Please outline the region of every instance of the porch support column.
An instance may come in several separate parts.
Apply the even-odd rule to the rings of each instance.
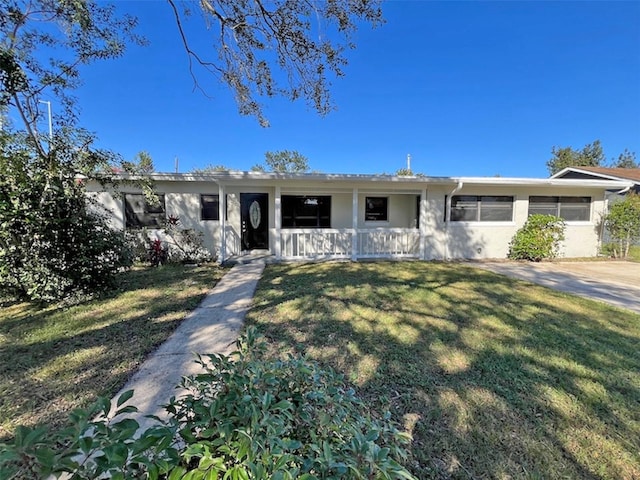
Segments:
[[[219,248],[218,263],[222,264],[226,259],[226,220],[225,216],[226,210],[226,206],[225,189],[223,185],[219,183],[218,185],[219,205]]]
[[[280,260],[282,256],[281,251],[281,218],[282,220],[281,211],[281,187],[276,185],[275,190],[275,196],[274,200],[275,202],[274,211],[275,219],[274,217],[275,225],[275,252],[276,260]]]
[[[420,245],[420,257],[422,260],[426,260],[426,251],[427,217],[427,191],[423,188],[421,192],[420,198],[419,209],[419,223]]]
[[[351,260],[356,262],[358,255],[358,196],[358,189],[354,187],[353,191],[352,204],[352,247]]]

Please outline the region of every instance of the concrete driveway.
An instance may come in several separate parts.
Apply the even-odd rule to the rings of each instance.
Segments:
[[[525,280],[561,291],[604,302],[640,313],[640,263],[617,261],[595,262],[547,262],[543,263],[523,262],[507,262],[479,262],[474,266],[512,277]]]

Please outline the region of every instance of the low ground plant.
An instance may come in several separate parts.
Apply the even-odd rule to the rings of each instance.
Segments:
[[[31,429],[20,426],[13,441],[0,446],[0,477],[9,479],[59,477],[67,473],[74,480],[108,478],[231,479],[298,479],[305,480],[328,479],[415,479],[398,463],[407,457],[403,445],[411,439],[396,428],[387,415],[374,419],[341,376],[299,356],[290,356],[285,360],[265,360],[254,329],[250,329],[237,342],[237,350],[230,355],[208,355],[199,359],[204,373],[185,378],[182,386],[188,389],[189,395],[170,401],[166,408],[170,418],[141,433],[135,419],[118,417],[136,410],[125,404],[133,394],[130,390],[118,399],[114,418],[110,418],[111,404],[102,398],[93,409],[75,411],[66,430],[50,433],[44,428]]]

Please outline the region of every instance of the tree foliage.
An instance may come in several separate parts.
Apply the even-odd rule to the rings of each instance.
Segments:
[[[555,258],[558,254],[560,242],[564,240],[565,226],[564,221],[558,217],[551,215],[547,215],[535,214],[528,217],[527,221],[516,233],[510,243],[509,247],[508,258],[516,260],[525,260],[538,262],[542,260]]]
[[[198,174],[209,174],[219,172],[228,172],[231,170],[224,165],[220,164],[215,165],[209,164],[204,167],[200,168],[193,168],[189,173]]]
[[[611,167],[616,168],[640,168],[640,163],[638,163],[635,152],[631,152],[627,149],[625,149],[624,152],[619,155],[617,159],[612,162]]]
[[[85,1],[31,0],[0,0],[0,111],[16,113],[21,128],[5,124],[0,143],[0,261],[0,287],[20,297],[48,301],[99,290],[110,282],[113,274],[128,263],[122,234],[109,229],[105,218],[88,206],[81,178],[95,176],[107,183],[112,172],[147,173],[153,170],[152,158],[142,151],[135,162],[126,162],[110,152],[93,148],[95,136],[76,126],[75,102],[71,92],[80,84],[80,67],[92,62],[121,56],[128,42],[143,43],[133,32],[137,22],[130,16],[116,17],[113,7]],[[49,135],[41,135],[38,128],[48,111],[41,110],[42,98],[56,99],[55,130]]]
[[[605,160],[605,156],[603,150],[600,140],[595,141],[586,145],[580,150],[575,150],[571,147],[552,147],[552,153],[553,157],[547,162],[547,166],[551,176],[565,168],[571,167],[588,166],[593,167],[602,166]]]
[[[331,76],[341,77],[347,62],[344,51],[355,47],[352,36],[363,21],[375,26],[383,23],[379,0],[338,0],[314,2],[283,0],[256,0],[249,2],[238,0],[204,0],[200,2],[200,14],[211,34],[215,52],[199,52],[194,50],[189,42],[187,21],[194,17],[193,6],[187,2],[180,4],[173,0],[168,0],[173,11],[182,41],[189,58],[190,68],[195,85],[201,87],[194,67],[199,66],[216,76],[232,90],[241,115],[255,115],[263,126],[268,125],[260,100],[277,95],[293,100],[303,98],[322,116],[332,109],[330,97]]]
[[[98,152],[76,152],[70,157],[65,140],[55,137],[51,153],[45,157],[34,154],[27,135],[11,135],[4,133],[0,140],[0,290],[16,297],[42,301],[58,300],[94,292],[109,285],[114,274],[120,269],[130,265],[123,234],[108,228],[105,219],[87,205],[83,183],[75,174],[77,166],[95,163]],[[63,143],[63,148],[58,149],[58,142]]]
[[[0,0],[0,83],[1,87],[0,105],[16,109],[39,154],[45,157],[47,152],[36,127],[45,113],[40,102],[45,98],[56,98],[61,111],[55,117],[57,125],[71,126],[76,118],[73,98],[70,93],[80,84],[80,67],[94,61],[119,57],[124,53],[127,43],[132,42],[139,44],[144,41],[134,34],[137,21],[128,15],[116,17],[114,5],[104,5],[89,1],[25,0]]]
[[[586,145],[580,150],[573,149],[572,147],[552,147],[552,153],[553,157],[546,163],[551,176],[566,168],[571,167],[604,167],[606,166],[614,168],[640,168],[640,164],[637,162],[635,152],[630,152],[627,148],[619,155],[617,159],[612,159],[609,165],[606,165],[606,160],[604,150],[599,139]]]
[[[623,200],[613,203],[604,219],[606,227],[615,243],[614,250],[614,256],[626,258],[628,256],[630,247],[634,242],[640,239],[640,194],[630,193]]]
[[[267,152],[265,154],[265,163],[253,166],[251,170],[264,172],[266,171],[284,173],[304,173],[310,170],[308,159],[297,151],[281,150],[283,151]]]

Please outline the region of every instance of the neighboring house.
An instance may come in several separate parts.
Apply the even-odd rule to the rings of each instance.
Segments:
[[[568,167],[551,176],[552,179],[594,179],[627,181],[633,184],[631,190],[640,193],[640,168],[617,168],[595,167]]]
[[[380,175],[298,174],[254,172],[216,172],[208,175],[185,174],[151,174],[161,204],[149,206],[140,192],[123,185],[119,193],[103,191],[97,183],[89,183],[88,190],[110,212],[112,224],[118,228],[148,228],[152,233],[169,215],[178,216],[183,226],[203,232],[206,246],[223,261],[251,250],[267,250],[277,259],[305,259],[342,258],[354,260],[368,258],[411,258],[429,260],[505,258],[513,236],[532,213],[551,213],[566,219],[567,229],[561,255],[567,257],[597,256],[599,244],[599,220],[605,209],[605,193],[609,190],[619,191],[631,186],[631,182],[594,179],[546,179],[455,177],[413,177]]]
[[[634,192],[640,194],[640,168],[617,168],[595,167],[567,167],[549,178],[568,179],[616,180],[631,182],[631,185],[629,189],[621,191],[614,189],[608,192],[606,196],[607,204],[607,208],[612,203],[622,200],[628,192]],[[601,242],[606,243],[610,242],[609,234],[604,225],[601,225]],[[640,242],[635,243],[640,245]]]

